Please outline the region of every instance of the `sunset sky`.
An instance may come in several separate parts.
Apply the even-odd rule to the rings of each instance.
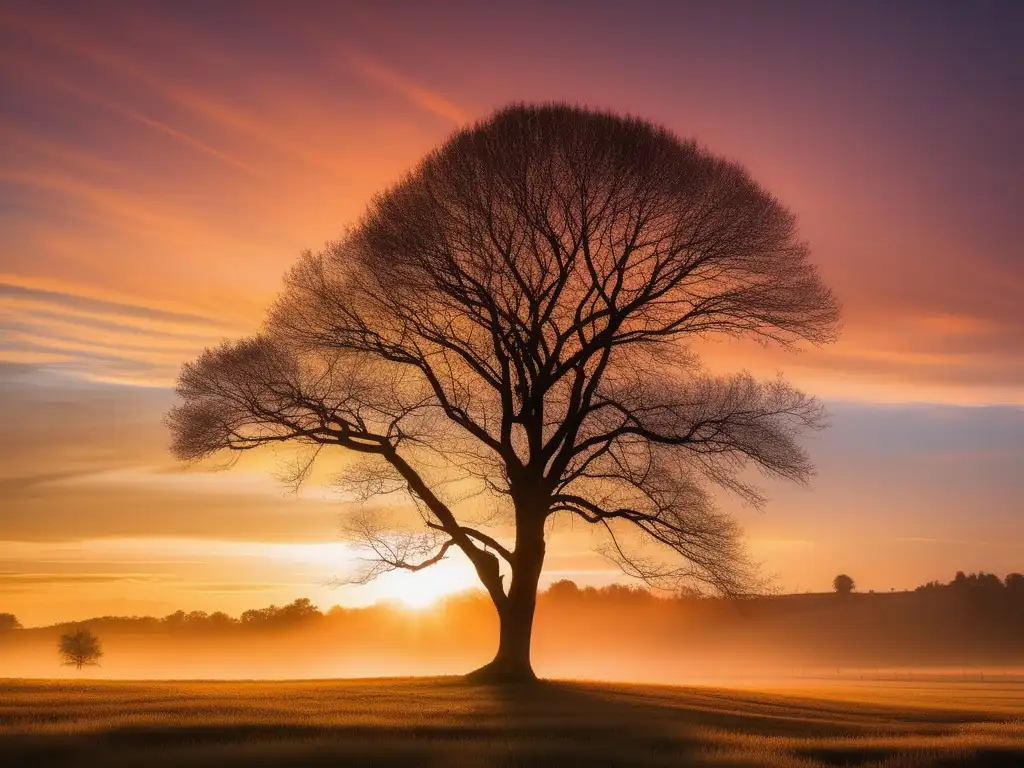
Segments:
[[[45,3],[0,1],[0,607],[30,625],[103,614],[159,614],[180,608],[230,611],[309,596],[322,606],[393,599],[414,588],[410,576],[391,576],[364,588],[323,586],[353,567],[353,553],[339,538],[339,519],[352,505],[337,489],[315,482],[294,496],[273,479],[274,455],[254,457],[228,472],[185,471],[173,463],[161,417],[173,401],[173,378],[204,346],[254,330],[300,250],[320,247],[357,218],[371,195],[392,183],[451,132],[509,102],[561,100],[641,115],[741,163],[795,212],[822,272],[845,306],[841,342],[795,355],[738,343],[715,343],[706,352],[710,368],[785,376],[827,402],[833,427],[807,443],[820,471],[809,489],[769,485],[769,507],[758,513],[727,499],[745,525],[750,549],[782,590],[825,590],[839,571],[852,574],[861,590],[903,589],[962,570],[1024,571],[1024,92],[1024,3],[507,3],[502,11],[489,3]],[[545,578],[600,584],[624,578],[592,549],[589,531],[565,524],[552,532]],[[453,558],[425,580],[427,594],[469,584],[466,565]]]

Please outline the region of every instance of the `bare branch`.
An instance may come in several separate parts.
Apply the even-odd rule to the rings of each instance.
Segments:
[[[500,555],[510,564],[514,564],[514,554],[492,537],[475,529],[465,526],[460,526],[460,530],[469,537],[492,549]],[[427,527],[437,530],[444,530],[443,526],[432,523],[427,523]]]
[[[364,509],[346,521],[345,531],[349,539],[355,542],[371,556],[363,560],[365,567],[346,579],[335,583],[340,584],[366,584],[384,573],[399,570],[416,572],[436,564],[444,559],[449,549],[457,543],[451,538],[438,539],[435,535],[420,533],[400,532],[387,525],[377,513]]]

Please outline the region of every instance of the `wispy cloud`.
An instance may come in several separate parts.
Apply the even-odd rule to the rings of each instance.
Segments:
[[[9,587],[26,587],[42,585],[79,585],[124,582],[147,582],[164,580],[164,577],[150,573],[30,573],[0,572],[0,592]]]
[[[97,297],[86,292],[75,292],[43,286],[32,285],[28,279],[12,275],[0,275],[0,297],[7,297],[42,302],[49,305],[85,312],[93,312],[105,316],[118,316],[198,325],[208,327],[214,327],[219,324],[215,319],[192,313]]]
[[[944,546],[953,545],[977,547],[991,547],[1000,548],[1017,549],[1021,546],[1015,541],[997,541],[962,538],[920,537],[899,537],[894,540],[901,542],[917,544],[931,544]]]
[[[222,594],[255,593],[275,592],[282,589],[293,588],[297,585],[293,582],[263,583],[239,583],[226,582],[222,583],[193,583],[187,585],[190,591],[202,593]]]
[[[86,375],[97,375],[102,370],[94,367],[99,363],[108,377],[125,381],[169,383],[184,360],[188,360],[204,348],[233,333],[224,323],[194,312],[91,295],[88,291],[69,286],[32,285],[32,281],[17,277],[0,275],[0,360],[11,362],[34,362],[73,368],[78,365]]]
[[[351,50],[345,50],[342,55],[349,66],[361,76],[398,94],[413,104],[435,115],[449,120],[457,125],[467,122],[469,118],[466,112],[436,91],[428,89],[409,78],[380,64],[366,56]]]
[[[213,146],[204,140],[166,122],[146,114],[142,110],[106,97],[96,91],[54,74],[20,59],[5,55],[0,61],[5,61],[7,66],[15,66],[27,77],[38,80],[48,86],[70,94],[88,104],[99,106],[120,117],[148,128],[181,144],[251,175],[258,175],[258,170],[251,165],[223,150]],[[37,148],[41,146],[37,139],[30,137],[21,137],[22,142],[34,144]]]

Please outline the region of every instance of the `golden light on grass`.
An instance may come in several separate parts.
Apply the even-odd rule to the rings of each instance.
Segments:
[[[276,682],[112,682],[0,681],[0,734],[13,738],[0,742],[0,763],[21,757],[21,744],[43,746],[79,765],[136,764],[141,733],[160,738],[162,765],[465,764],[750,766],[754,768],[829,768],[840,764],[897,768],[1022,764],[1021,683],[965,684],[952,681],[917,684],[824,684],[773,691],[718,688],[674,688],[570,682],[552,682],[502,691],[449,678]],[[254,728],[267,729],[254,741]],[[940,696],[948,705],[934,706]]]

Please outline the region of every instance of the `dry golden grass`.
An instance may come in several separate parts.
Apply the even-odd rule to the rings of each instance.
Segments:
[[[927,766],[1024,765],[1024,685],[1017,683],[949,683],[832,685],[761,689],[682,688],[555,682],[520,688],[490,688],[449,678],[290,682],[86,682],[0,681],[0,765],[80,766],[365,765],[451,765],[656,766],[667,765],[916,768]]]

